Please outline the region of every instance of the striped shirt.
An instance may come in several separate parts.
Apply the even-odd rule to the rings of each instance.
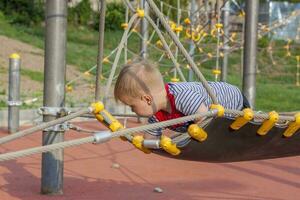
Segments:
[[[202,104],[209,108],[212,103],[213,103],[209,95],[204,87],[202,83],[196,82],[181,82],[179,83],[168,83],[169,89],[169,93],[174,96],[175,105],[176,109],[184,115],[191,115],[196,113],[200,106]],[[219,104],[221,104],[224,108],[229,109],[241,110],[243,107],[243,97],[241,91],[237,87],[224,82],[207,82],[216,96]],[[190,123],[186,123],[181,126],[175,128],[169,127],[168,128],[175,131],[180,132],[186,132],[188,127]],[[148,131],[148,133],[152,135],[159,136],[162,134],[162,129],[155,129],[157,130]],[[154,115],[148,119],[148,123],[155,123],[160,122]]]

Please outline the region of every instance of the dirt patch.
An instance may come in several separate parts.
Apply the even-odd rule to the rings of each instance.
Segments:
[[[7,96],[8,80],[8,74],[9,56],[13,53],[18,53],[21,57],[21,68],[43,73],[44,67],[44,50],[37,48],[20,41],[9,38],[4,36],[0,36],[0,86],[0,91],[4,91],[2,95],[3,96]],[[74,87],[72,92],[69,92],[68,97],[75,101],[80,101],[85,99],[93,93],[94,89],[89,83],[95,77],[91,76],[86,76],[82,73],[76,69],[76,67],[71,65],[67,65],[67,80],[69,81],[75,79],[74,84],[77,87]],[[21,76],[21,90],[22,96],[29,98],[34,93],[42,93],[43,89],[43,83],[33,80],[27,76]],[[7,98],[3,97],[1,98]]]

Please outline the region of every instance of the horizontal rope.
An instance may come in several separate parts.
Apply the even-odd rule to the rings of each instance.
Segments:
[[[217,115],[217,110],[211,110],[204,113],[196,114],[170,120],[152,124],[150,124],[138,127],[124,129],[119,131],[114,132],[112,136],[113,138],[123,136],[130,134],[147,131],[160,128],[164,128],[173,125],[190,121],[200,118],[207,117],[213,117]],[[57,143],[45,146],[28,149],[15,152],[8,153],[0,155],[0,161],[15,159],[19,157],[27,156],[39,153],[57,150],[63,148],[94,142],[96,137],[91,136],[84,138],[63,142]],[[239,116],[243,115],[243,111],[225,109],[225,114],[230,114],[235,116]],[[264,113],[264,114],[255,113],[253,117],[263,119],[268,119],[269,115]],[[280,116],[278,119],[288,121],[294,121],[296,117],[288,116]]]
[[[52,121],[46,122],[31,128],[21,131],[15,133],[4,137],[0,138],[0,144],[3,144],[16,139],[20,138],[35,132],[55,125],[58,124],[68,121],[72,119],[80,116],[84,114],[90,113],[92,108],[86,108],[71,114],[64,117],[59,118]]]
[[[61,142],[49,145],[38,147],[28,149],[19,151],[2,154],[0,156],[0,161],[4,161],[14,159],[21,157],[32,155],[37,153],[41,153],[46,152],[57,150],[63,148],[80,145],[83,144],[94,142],[95,138],[94,136],[90,136],[88,137],[82,138],[69,141]],[[197,118],[206,117],[211,117],[216,115],[216,111],[207,111],[209,112],[198,114],[192,115],[184,117],[166,121],[153,124],[150,124],[138,127],[130,128],[114,132],[112,136],[113,138],[123,136],[134,133],[147,131],[153,129],[167,127],[172,125],[189,121],[193,120]]]

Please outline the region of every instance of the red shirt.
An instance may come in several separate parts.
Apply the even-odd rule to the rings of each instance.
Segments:
[[[185,115],[176,109],[175,100],[174,96],[170,93],[169,89],[169,85],[167,84],[165,84],[165,89],[167,94],[167,98],[168,98],[171,108],[171,112],[170,113],[166,111],[161,110],[156,113],[154,115],[158,121],[164,121],[174,119],[185,116]],[[179,131],[178,128],[183,126],[187,126],[191,123],[181,123],[183,124],[179,124],[173,125],[167,128],[173,129],[171,130]],[[186,128],[187,127],[183,128],[186,129]],[[180,132],[182,132],[181,130]]]

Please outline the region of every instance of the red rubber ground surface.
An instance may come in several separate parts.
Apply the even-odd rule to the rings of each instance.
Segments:
[[[220,164],[198,162],[178,160],[159,156],[154,154],[146,155],[132,147],[129,143],[116,139],[107,143],[98,145],[88,144],[76,147],[68,148],[65,151],[64,180],[64,194],[59,196],[48,196],[40,194],[41,154],[0,163],[0,200],[33,200],[46,199],[73,200],[82,199],[86,200],[107,199],[163,199],[183,199],[187,200],[206,199],[260,200],[300,199],[300,157],[293,157],[280,159]],[[41,144],[41,133],[39,132],[0,146],[0,153],[38,146]],[[93,129],[100,128],[99,124],[95,121],[80,123],[82,127]],[[66,136],[66,140],[82,137],[86,135],[70,131]],[[156,187],[163,189],[163,193],[156,193],[152,191]],[[1,129],[0,137],[6,136],[6,130]],[[118,163],[121,168],[112,168],[113,163]]]

